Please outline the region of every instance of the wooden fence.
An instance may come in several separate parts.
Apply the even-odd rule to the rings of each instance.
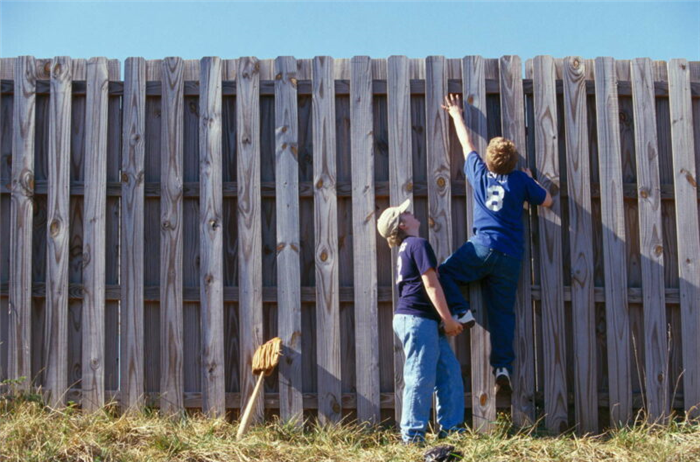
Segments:
[[[700,390],[700,250],[696,169],[700,163],[700,62],[535,57],[523,66],[518,56],[410,59],[396,56],[385,59],[204,58],[200,61],[126,59],[123,81],[119,62],[102,58],[44,60],[25,57],[0,59],[2,94],[0,102],[1,193],[0,202],[0,379],[27,377],[20,387],[42,386],[55,405],[70,399],[91,410],[113,399],[124,407],[152,404],[171,412],[198,408],[212,415],[236,412],[252,390],[251,357],[258,344],[275,335],[281,336],[286,348],[278,370],[266,379],[262,410],[289,418],[302,415],[333,423],[344,416],[377,422],[400,415],[403,354],[392,333],[392,255],[375,228],[377,212],[408,197],[441,261],[470,236],[471,192],[462,173],[463,157],[452,126],[440,103],[447,92],[463,94],[468,127],[482,153],[488,139],[501,134],[514,140],[526,164],[550,187],[555,203],[551,209],[531,208],[523,213],[529,237],[517,303],[515,390],[511,398],[496,395],[488,361],[489,331],[480,325],[454,341],[465,382],[468,421],[482,430],[490,429],[498,408],[510,409],[517,425],[543,417],[548,430],[595,431],[631,419],[643,405],[651,419],[664,418],[672,409],[699,414]],[[485,318],[477,285],[468,290],[481,321]]]

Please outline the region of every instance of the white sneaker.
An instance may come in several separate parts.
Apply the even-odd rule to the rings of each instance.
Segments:
[[[501,367],[496,369],[496,380],[495,378],[496,383],[497,391],[501,391],[505,393],[511,393],[512,391],[511,383],[509,373],[505,367]]]
[[[470,309],[460,316],[455,318],[456,321],[462,324],[463,328],[466,329],[472,328],[475,324],[475,319]]]

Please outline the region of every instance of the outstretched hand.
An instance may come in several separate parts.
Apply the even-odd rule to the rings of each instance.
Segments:
[[[450,94],[444,97],[445,104],[440,106],[449,113],[451,117],[461,116],[463,110],[462,105],[460,98],[458,94]]]

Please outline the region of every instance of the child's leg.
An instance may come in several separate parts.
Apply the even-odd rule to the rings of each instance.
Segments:
[[[520,260],[515,258],[500,254],[492,269],[492,273],[487,277],[482,285],[486,301],[491,343],[490,363],[493,368],[504,367],[512,374],[512,363],[515,358],[513,343],[515,323],[515,316],[514,309],[520,269]]]
[[[451,313],[454,315],[459,315],[469,310],[469,305],[462,295],[460,288],[460,284],[466,284],[480,279],[484,274],[484,262],[488,259],[491,252],[488,248],[472,242],[467,241],[456,251],[441,264],[438,269],[439,278]]]
[[[394,331],[402,343],[405,355],[404,374],[403,372],[404,384],[401,425],[401,433],[404,441],[411,442],[423,440],[429,421],[432,402],[432,394],[435,386],[436,374],[436,364],[440,355],[438,343],[438,330],[436,321],[415,316],[398,314],[394,316],[393,325]]]
[[[461,367],[452,350],[446,337],[442,334],[439,338],[439,346],[440,354],[437,365],[436,386],[435,384],[437,394],[436,407],[437,420],[441,428],[441,432],[447,432],[458,430],[464,421],[464,387],[461,372]]]

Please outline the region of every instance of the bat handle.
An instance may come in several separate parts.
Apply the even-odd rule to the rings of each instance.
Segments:
[[[242,418],[239,427],[236,437],[237,440],[239,440],[249,427],[250,423],[251,414],[255,404],[258,400],[257,399],[258,394],[262,384],[265,373],[261,372],[260,374],[253,392],[249,399]]]

